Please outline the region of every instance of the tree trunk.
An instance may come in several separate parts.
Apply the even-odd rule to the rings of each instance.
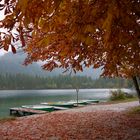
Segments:
[[[134,76],[132,77],[135,88],[139,99],[139,104],[140,102],[140,90],[137,78],[138,77]]]
[[[77,98],[77,107],[78,105],[78,100],[79,96],[78,98],[79,88],[76,88]]]

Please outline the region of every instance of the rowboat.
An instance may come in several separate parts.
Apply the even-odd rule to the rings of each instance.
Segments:
[[[67,102],[70,103],[74,104],[74,106],[78,104],[79,105],[85,105],[89,104],[85,101],[87,100],[78,100],[78,102],[76,101],[72,101],[74,100]]]
[[[50,106],[63,107],[70,108],[74,107],[74,104],[73,103],[65,102],[50,102],[52,103],[48,102],[44,102],[40,104],[42,105],[46,105]]]
[[[54,111],[54,108],[52,106],[48,106],[38,105],[23,105],[22,108],[25,108],[37,110],[42,110],[50,112]]]
[[[53,106],[43,105],[23,105],[22,108],[25,108],[37,110],[41,110],[50,112],[60,110],[65,110],[68,108],[59,107],[55,106],[57,107]]]
[[[99,100],[88,99],[87,101],[86,99],[87,103],[99,103]]]
[[[90,99],[88,100],[78,100],[78,102],[76,101],[72,101],[74,100],[67,102],[69,103],[73,103],[74,105],[78,105],[76,104],[81,105],[85,105],[93,103],[98,103],[100,101],[98,100],[94,100]]]
[[[76,106],[78,105],[76,104],[81,105],[85,105],[90,104],[97,103],[100,101],[98,100],[94,100],[91,99],[87,100],[78,100],[78,104],[77,101],[73,100],[66,102],[44,102],[40,104],[42,105],[55,106],[63,107],[72,108]]]

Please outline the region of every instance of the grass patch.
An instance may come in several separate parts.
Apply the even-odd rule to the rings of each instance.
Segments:
[[[3,122],[11,121],[16,120],[16,117],[10,116],[9,117],[1,118],[0,119],[0,123]]]
[[[138,101],[138,98],[136,97],[132,97],[134,98],[126,98],[123,100],[119,100],[109,101],[110,102],[111,102],[114,103],[112,102],[116,103],[127,102]]]
[[[103,103],[103,102],[98,103],[98,104],[102,104],[106,105],[109,104],[113,104],[124,103],[128,102],[139,101],[137,97],[133,97],[135,98],[121,100],[112,100],[114,101],[108,100],[108,101]]]
[[[130,114],[140,114],[140,106],[135,107],[131,108],[128,112]]]
[[[136,99],[136,98],[137,97],[132,94],[124,92],[123,91],[119,89],[119,90],[112,91],[110,92],[111,96],[110,97],[110,101],[121,101],[125,100],[126,101],[130,101],[128,100],[132,101]]]

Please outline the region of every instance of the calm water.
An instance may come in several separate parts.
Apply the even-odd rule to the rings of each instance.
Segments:
[[[0,90],[0,117],[5,117],[9,116],[9,108],[15,107],[19,107],[23,105],[29,105],[38,104],[42,102],[48,102],[63,101],[76,100],[76,94],[75,90]],[[109,93],[110,89],[80,89],[79,92],[79,99],[95,99],[104,100],[108,100],[108,99],[110,95]]]

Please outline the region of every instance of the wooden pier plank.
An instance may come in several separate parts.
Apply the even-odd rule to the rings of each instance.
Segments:
[[[10,115],[19,116],[24,116],[36,114],[42,114],[47,113],[47,111],[37,110],[30,109],[24,108],[19,108],[21,107],[17,108],[10,108]]]

